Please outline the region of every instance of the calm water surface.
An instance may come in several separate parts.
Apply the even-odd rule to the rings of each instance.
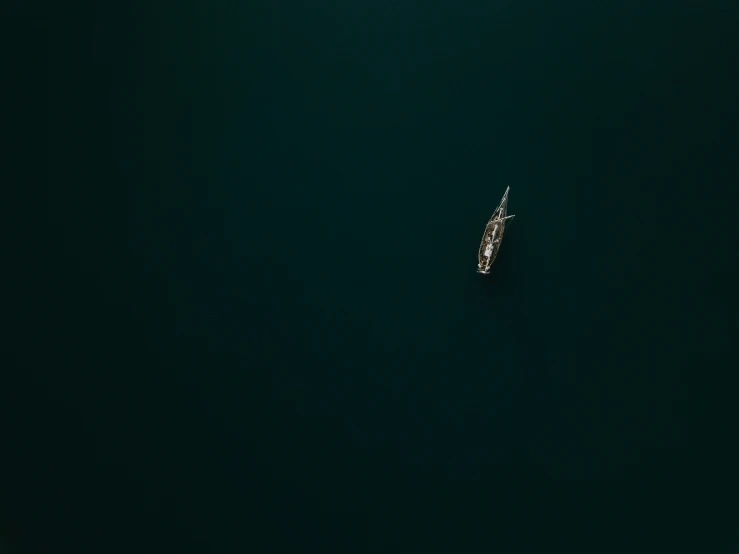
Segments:
[[[2,392],[5,470],[0,485],[0,552],[92,551],[97,552],[732,552],[739,548],[735,434],[737,145],[736,9],[727,4],[677,5],[398,2],[312,4],[195,2],[81,10],[70,14],[14,14],[2,42],[14,81],[8,180],[19,185],[9,201],[5,357]],[[475,273],[477,248],[485,223],[508,185],[512,220],[490,276]]]

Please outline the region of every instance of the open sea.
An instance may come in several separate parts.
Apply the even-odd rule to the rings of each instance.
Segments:
[[[47,6],[17,2],[0,10],[3,89],[2,314],[0,378],[0,553],[480,553],[739,553],[738,336],[739,76],[739,6],[734,2],[606,2],[347,0],[317,2],[191,0]],[[490,276],[476,274],[477,250],[485,225],[508,185],[510,223]]]

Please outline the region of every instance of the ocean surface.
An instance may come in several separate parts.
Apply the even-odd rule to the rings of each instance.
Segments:
[[[405,0],[326,2],[191,1],[45,8],[25,4],[3,9],[2,57],[9,85],[4,118],[4,325],[0,390],[0,553],[95,552],[327,553],[524,552],[739,552],[737,362],[738,75],[739,9],[732,2],[413,2]],[[511,222],[490,276],[476,274],[477,250],[484,226],[508,185]]]

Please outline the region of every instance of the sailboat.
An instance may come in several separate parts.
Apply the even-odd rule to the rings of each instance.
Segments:
[[[507,187],[502,199],[486,226],[479,249],[478,256],[478,267],[477,272],[483,274],[488,274],[493,263],[498,253],[505,229],[505,223],[515,216],[513,215],[507,216],[507,210],[509,187]]]

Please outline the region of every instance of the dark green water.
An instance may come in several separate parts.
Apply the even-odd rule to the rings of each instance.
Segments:
[[[738,552],[736,403],[738,133],[737,8],[732,3],[688,4],[415,3],[396,1],[303,4],[199,2],[92,8],[55,13],[25,7],[5,17],[1,44],[11,86],[4,112],[6,169],[4,303],[0,512],[0,552],[669,552]],[[490,277],[475,274],[481,231],[507,185],[513,219]]]

